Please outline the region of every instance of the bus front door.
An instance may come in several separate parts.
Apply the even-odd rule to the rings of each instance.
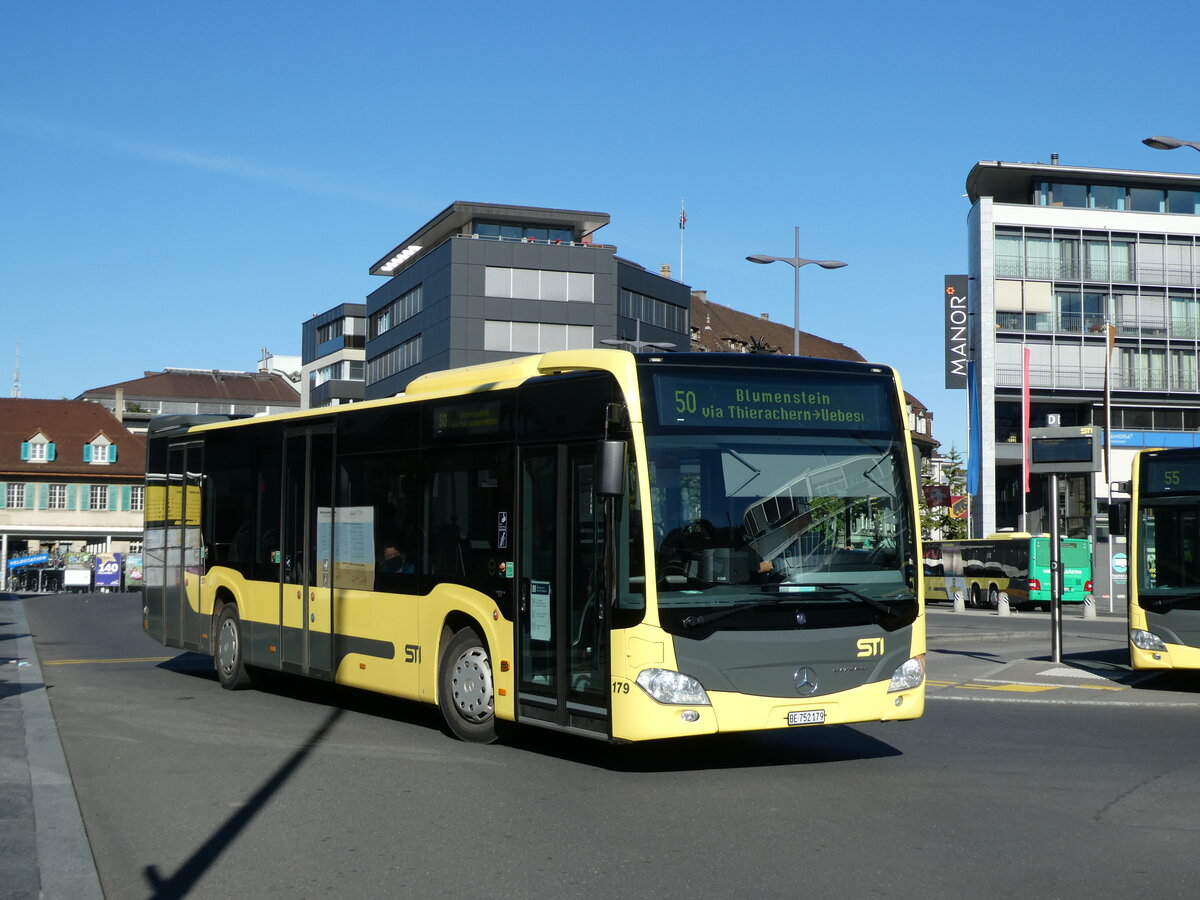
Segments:
[[[280,606],[282,669],[316,677],[331,677],[333,673],[332,568],[334,507],[333,500],[334,433],[332,425],[315,425],[310,427],[290,429],[285,434],[284,473],[282,575]]]
[[[518,721],[608,738],[610,734],[608,680],[608,623],[602,598],[604,508],[594,492],[595,444],[524,448],[521,454],[521,510],[518,560],[520,591],[518,614]]]

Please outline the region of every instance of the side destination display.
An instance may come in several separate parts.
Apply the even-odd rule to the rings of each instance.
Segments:
[[[776,379],[772,383],[757,377],[751,385],[734,378],[701,378],[673,376],[665,373],[655,377],[659,425],[686,425],[773,429],[790,427],[812,429],[849,427],[871,431],[888,431],[894,423],[893,413],[888,404],[888,382],[882,377],[876,381],[857,380],[852,384],[833,378]]]

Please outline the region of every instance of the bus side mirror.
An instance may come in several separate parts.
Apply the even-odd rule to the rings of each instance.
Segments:
[[[599,496],[610,497],[619,497],[624,495],[626,478],[626,445],[624,441],[610,440],[601,440],[597,446],[597,467],[596,492]]]
[[[1109,518],[1109,535],[1117,537],[1127,536],[1128,531],[1128,523],[1130,506],[1128,501],[1118,500],[1110,501],[1108,514]]]

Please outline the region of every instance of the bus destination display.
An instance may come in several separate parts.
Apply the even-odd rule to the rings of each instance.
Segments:
[[[1183,460],[1176,458],[1151,458],[1146,462],[1141,490],[1150,493],[1172,493],[1200,491],[1200,458]]]
[[[665,425],[710,426],[766,429],[789,428],[891,430],[893,419],[887,403],[887,383],[882,379],[850,384],[832,379],[810,377],[791,379],[755,379],[751,382],[741,382],[735,377],[683,377],[663,374],[656,377],[656,395],[659,423]]]

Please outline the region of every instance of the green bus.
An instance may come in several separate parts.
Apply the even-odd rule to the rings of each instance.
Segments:
[[[1007,531],[982,539],[923,542],[926,601],[952,601],[959,592],[968,606],[997,609],[1002,593],[1016,609],[1050,608],[1051,598],[1050,563],[1051,547],[1049,535]],[[1063,570],[1062,603],[1081,604],[1093,591],[1090,541],[1084,539],[1061,539],[1060,559]]]

